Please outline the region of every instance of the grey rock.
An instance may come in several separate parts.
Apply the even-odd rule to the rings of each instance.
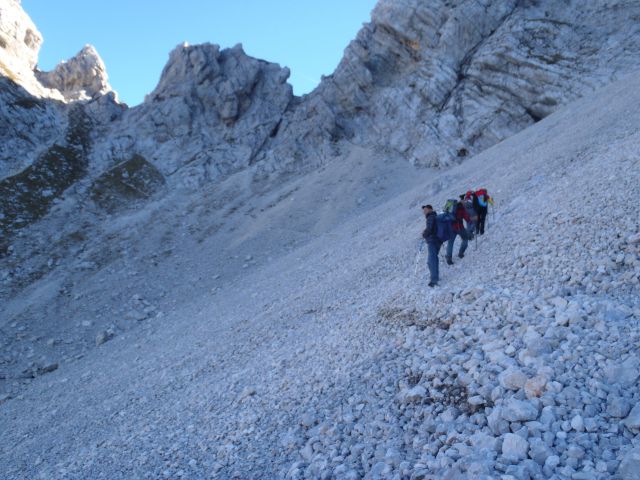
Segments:
[[[553,454],[553,452],[546,443],[542,440],[538,438],[530,438],[529,441],[530,448],[529,452],[529,456],[536,462],[542,466],[545,464],[547,458]]]
[[[503,419],[502,414],[502,408],[498,406],[493,408],[492,412],[487,416],[487,421],[488,425],[491,430],[495,435],[499,435],[508,432],[509,428],[509,425],[507,421]]]
[[[497,451],[499,443],[498,442],[498,438],[495,437],[482,432],[478,432],[470,437],[471,444],[476,448],[482,450]]]
[[[571,419],[571,427],[575,430],[581,433],[584,429],[584,420],[581,415],[577,415]]]
[[[559,456],[555,455],[550,455],[546,460],[543,469],[543,473],[544,471],[545,475],[550,476],[554,473],[555,473],[556,468],[559,466],[561,461]]]
[[[636,356],[631,356],[621,363],[610,364],[605,371],[605,375],[610,383],[617,383],[624,387],[632,386],[640,376],[640,361]]]
[[[58,369],[59,365],[55,362],[50,362],[37,369],[37,375],[41,375],[52,372]]]
[[[576,445],[570,445],[567,449],[567,456],[570,458],[581,459],[584,457],[585,453],[584,449]]]
[[[99,346],[114,338],[115,334],[112,330],[106,330],[102,332],[101,332],[97,335],[95,340],[96,346]]]
[[[519,400],[513,398],[504,403],[502,408],[501,417],[510,422],[520,422],[532,420],[536,420],[538,416],[538,410],[531,402]]]
[[[529,449],[529,444],[527,440],[518,435],[508,433],[503,436],[502,451],[503,456],[513,461],[523,460],[523,459],[527,458],[527,453]]]
[[[637,403],[623,422],[626,427],[630,429],[640,429],[640,403]]]
[[[425,388],[421,385],[417,385],[409,389],[408,389],[400,393],[401,402],[408,403],[418,402],[425,398],[427,392]]]
[[[527,376],[520,370],[516,368],[512,368],[514,369],[509,369],[500,374],[499,379],[500,385],[506,389],[511,390],[518,390],[524,386],[527,381]]]
[[[631,404],[626,398],[613,394],[609,394],[607,398],[607,412],[611,417],[618,418],[622,418],[628,415],[631,408]]]
[[[625,454],[620,463],[618,468],[617,473],[622,480],[636,480],[639,478],[640,470],[640,448],[637,447],[630,450]]]

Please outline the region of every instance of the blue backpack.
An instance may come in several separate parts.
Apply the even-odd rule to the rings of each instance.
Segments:
[[[436,234],[440,241],[444,243],[454,237],[454,233],[452,223],[455,218],[452,213],[439,213],[436,218],[436,225],[437,229]]]

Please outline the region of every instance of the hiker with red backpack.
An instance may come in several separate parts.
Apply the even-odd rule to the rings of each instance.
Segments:
[[[487,190],[484,188],[482,188],[473,193],[473,204],[474,208],[478,215],[478,220],[476,226],[476,234],[484,235],[485,227],[485,222],[488,211],[489,204],[493,205],[494,203],[492,198],[488,194]]]
[[[452,224],[453,236],[448,240],[446,256],[446,261],[448,265],[454,265],[452,260],[454,244],[456,237],[459,236],[462,240],[459,250],[458,257],[463,258],[468,245],[468,241],[473,237],[468,232],[464,225],[463,221],[466,221],[468,226],[471,222],[471,218],[468,214],[462,201],[464,195],[460,195],[460,201],[454,199],[448,200],[445,206],[445,210],[451,213],[453,217]]]
[[[471,220],[466,221],[466,229],[468,234],[469,240],[473,239],[475,232],[476,226],[478,219],[478,214],[474,208],[473,203],[474,192],[470,191],[467,191],[466,194],[459,195],[463,204],[467,214]]]

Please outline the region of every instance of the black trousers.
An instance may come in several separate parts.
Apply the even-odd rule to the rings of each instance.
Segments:
[[[476,225],[476,234],[478,234],[483,235],[484,233],[485,226],[485,222],[488,210],[486,209],[477,212],[478,214],[478,219]]]

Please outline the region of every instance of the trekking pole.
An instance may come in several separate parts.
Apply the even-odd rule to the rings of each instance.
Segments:
[[[417,276],[420,263],[420,257],[422,252],[424,248],[424,241],[421,239],[419,242],[418,247],[418,251],[416,255],[415,262],[414,276]]]

